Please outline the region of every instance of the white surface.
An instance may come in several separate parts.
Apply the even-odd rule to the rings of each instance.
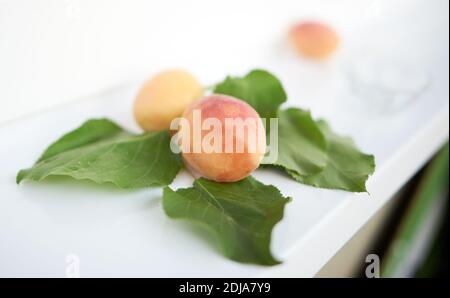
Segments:
[[[81,276],[313,276],[334,254],[448,138],[449,59],[448,54],[448,1],[399,2],[387,8],[369,3],[369,10],[346,1],[314,7],[310,4],[292,2],[268,1],[267,5],[229,1],[219,9],[211,6],[182,6],[161,26],[152,27],[150,35],[162,43],[144,42],[137,44],[147,29],[133,30],[145,23],[147,11],[157,18],[171,4],[152,5],[161,10],[142,10],[143,3],[123,6],[116,3],[109,8],[133,24],[111,22],[117,34],[103,35],[103,43],[92,33],[103,26],[104,17],[87,22],[78,21],[91,30],[73,31],[91,36],[86,40],[86,56],[76,56],[80,46],[76,40],[64,51],[56,41],[69,37],[64,34],[54,36],[53,53],[45,52],[47,46],[37,42],[26,57],[17,38],[16,45],[3,38],[5,33],[11,36],[20,33],[24,25],[18,21],[15,25],[3,8],[0,22],[9,22],[8,29],[0,25],[1,42],[0,69],[1,98],[7,109],[1,109],[0,120],[8,120],[137,77],[140,81],[150,72],[174,65],[182,65],[194,71],[206,85],[230,73],[243,73],[254,67],[268,68],[281,78],[289,94],[289,104],[312,108],[314,116],[324,116],[337,131],[351,135],[363,150],[375,154],[378,168],[369,181],[370,195],[317,189],[302,185],[269,171],[257,171],[255,175],[262,182],[276,185],[284,194],[295,198],[286,208],[285,218],[273,229],[273,252],[285,262],[272,268],[234,263],[222,257],[203,233],[185,222],[167,219],[160,205],[161,189],[126,192],[79,182],[67,181],[15,184],[15,175],[19,169],[30,166],[50,142],[90,117],[109,116],[130,129],[136,129],[131,116],[131,103],[139,82],[112,89],[107,92],[0,126],[2,166],[0,173],[0,276],[65,276],[67,254],[79,255]],[[378,46],[389,46],[404,55],[414,52],[411,60],[430,76],[431,84],[417,99],[400,112],[383,116],[372,112],[370,101],[352,96],[343,77],[342,62],[351,57],[351,47],[359,43],[363,40],[375,40]],[[305,11],[328,19],[340,29],[345,42],[340,54],[333,62],[322,65],[311,64],[294,57],[280,40],[287,24],[296,15],[306,15]],[[48,72],[41,69],[34,55],[39,44],[49,63]],[[173,187],[188,186],[191,180],[182,173]],[[154,44],[161,54],[145,56],[145,50]],[[10,1],[2,1],[0,7],[21,11]],[[90,12],[110,6],[97,0]],[[63,58],[73,48],[74,59]],[[180,28],[192,34],[176,34]],[[132,51],[127,44],[136,45],[137,52]],[[201,21],[191,23],[192,16]],[[120,12],[125,6],[132,11]],[[201,8],[202,18],[195,8]],[[360,11],[368,13],[362,19]],[[183,51],[178,50],[182,40]],[[61,62],[69,63],[65,69]]]

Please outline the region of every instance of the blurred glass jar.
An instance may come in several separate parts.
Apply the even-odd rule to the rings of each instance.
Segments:
[[[369,0],[363,5],[364,9],[361,13],[361,18],[357,24],[352,27],[353,31],[347,40],[348,44],[342,67],[343,71],[349,82],[352,93],[358,98],[365,107],[373,112],[385,113],[398,111],[412,104],[427,87],[431,81],[427,68],[428,50],[429,44],[426,40],[429,25],[427,21],[421,19],[422,13],[421,4],[410,1],[401,1],[395,4],[389,1],[375,1]]]
[[[350,59],[347,59],[343,67],[345,73],[349,81],[350,87],[355,96],[363,101],[364,105],[375,112],[381,113],[398,111],[408,105],[422,93],[430,83],[429,75],[422,69],[415,65],[414,61],[403,55],[394,52],[380,51],[371,50],[359,51],[352,54]]]

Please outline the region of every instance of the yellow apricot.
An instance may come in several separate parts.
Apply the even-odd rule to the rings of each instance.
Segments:
[[[232,182],[241,180],[251,174],[259,165],[265,153],[266,145],[265,129],[261,119],[256,111],[244,101],[227,95],[212,94],[192,103],[183,114],[183,118],[189,125],[189,132],[186,133],[185,128],[181,127],[179,132],[181,139],[181,150],[183,159],[187,167],[194,175],[204,177],[219,182]],[[205,144],[210,145],[218,150],[206,151]],[[217,138],[210,143],[208,137],[215,133]],[[196,125],[196,115],[201,117]],[[219,125],[215,127],[206,123]],[[196,151],[196,145],[200,151]],[[188,145],[184,148],[186,141]],[[245,125],[240,126],[243,122]]]
[[[298,53],[308,58],[321,59],[330,56],[336,49],[339,43],[339,37],[335,31],[327,25],[316,22],[304,22],[294,25],[289,32],[289,38],[293,46]]]
[[[137,94],[134,105],[134,116],[140,127],[146,131],[157,131],[169,129],[171,121],[175,118],[179,117],[190,103],[203,95],[203,88],[193,75],[183,70],[167,70],[156,75],[146,82]]]

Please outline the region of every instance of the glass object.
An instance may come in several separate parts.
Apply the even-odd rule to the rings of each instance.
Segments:
[[[413,60],[409,60],[406,56],[396,55],[391,52],[377,52],[368,50],[364,53],[360,52],[351,56],[351,58],[345,64],[344,70],[349,80],[351,90],[359,99],[363,100],[365,105],[373,111],[382,113],[398,111],[408,105],[422,93],[430,83],[429,75],[424,71],[416,66]]]

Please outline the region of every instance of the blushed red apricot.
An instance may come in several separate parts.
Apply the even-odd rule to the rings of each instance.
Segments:
[[[193,75],[185,71],[179,70],[169,70],[160,73],[154,76],[143,85],[136,97],[134,105],[134,115],[136,120],[140,127],[147,131],[156,131],[168,129],[173,119],[180,116],[188,105],[196,99],[200,98],[203,92],[203,88]]]
[[[289,32],[289,38],[293,46],[298,53],[306,57],[318,59],[325,58],[331,55],[336,49],[339,43],[339,38],[336,32],[328,26],[324,24],[316,22],[304,22],[294,25]]]
[[[265,153],[266,139],[263,123],[257,112],[245,102],[230,96],[213,94],[191,104],[183,114],[183,118],[189,123],[189,132],[182,126],[178,132],[181,139],[181,149],[184,162],[195,176],[201,176],[219,182],[232,182],[241,180],[251,174],[259,165]],[[211,145],[209,152],[202,146],[206,144]],[[200,132],[194,127],[200,123],[202,127]],[[213,135],[215,131],[217,139],[207,139]],[[245,123],[241,128],[238,123]],[[220,123],[219,130],[215,125]],[[243,129],[239,133],[237,129]],[[212,121],[207,119],[217,119]]]

